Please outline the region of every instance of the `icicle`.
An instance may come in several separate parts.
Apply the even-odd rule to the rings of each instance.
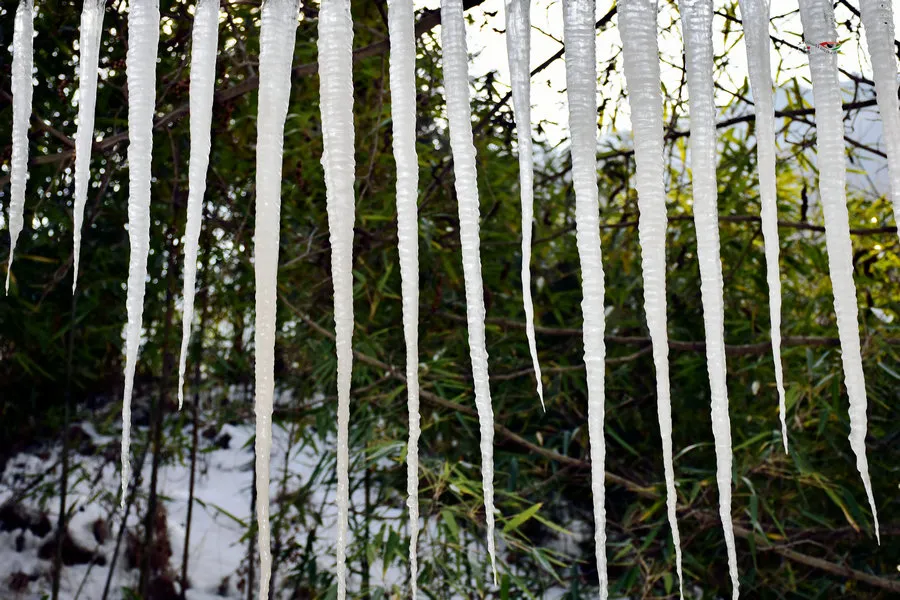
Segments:
[[[128,482],[131,474],[130,457],[131,402],[134,376],[139,351],[150,236],[151,166],[153,126],[156,94],[156,66],[160,18],[158,0],[134,0],[130,3],[128,22],[128,46],[126,60],[128,91],[128,119],[129,143],[127,156],[129,165],[128,229],[130,244],[130,255],[126,305],[127,311],[125,384],[123,401],[122,466],[122,484],[121,502],[124,507]]]
[[[639,215],[639,243],[641,248],[645,311],[650,335],[657,380],[657,406],[667,493],[667,510],[675,551],[680,594],[683,598],[682,555],[676,513],[676,496],[672,446],[672,426],[669,375],[665,277],[666,273],[665,237],[667,224],[664,176],[662,106],[657,28],[657,0],[618,0],[618,19],[623,46],[624,71],[628,93],[634,139]]]
[[[584,349],[588,389],[588,421],[591,461],[591,475],[595,528],[595,549],[601,600],[608,598],[608,582],[606,550],[604,401],[605,369],[605,346],[604,277],[600,239],[597,176],[597,85],[595,27],[595,0],[566,0],[563,5],[564,17],[565,59],[573,176],[576,204],[576,235],[582,273],[583,298],[582,302]]]
[[[779,243],[778,239],[774,102],[770,61],[769,0],[739,0],[743,25],[749,69],[750,85],[753,96],[755,113],[762,228],[764,239],[768,282],[772,346],[776,385],[778,393],[783,446],[787,454],[788,443],[781,349],[781,286],[779,274]]]
[[[13,258],[18,236],[23,228],[28,159],[28,131],[32,108],[33,84],[32,78],[33,62],[33,0],[20,0],[15,18],[12,50],[13,58],[12,64],[11,87],[13,99],[13,123],[10,177],[11,186],[8,224],[10,235],[10,246],[6,284],[6,291],[8,295]]]
[[[479,243],[479,201],[469,93],[468,61],[462,0],[443,0],[441,4],[441,37],[445,91],[458,206],[461,245],[467,307],[467,326],[476,402],[480,425],[483,482],[488,551],[495,585],[497,577],[494,532],[493,447],[494,430],[488,373],[488,358],[485,339],[483,288]]]
[[[834,303],[840,340],[845,382],[849,398],[850,442],[872,511],[876,536],[880,545],[879,523],[869,473],[865,447],[867,402],[859,336],[856,289],[853,278],[853,259],[845,192],[846,173],[842,101],[835,53],[820,49],[819,43],[836,41],[833,7],[830,0],[800,0],[800,13],[806,43],[815,47],[808,53],[815,107],[820,198],[824,212],[829,270],[834,292]]]
[[[183,404],[183,391],[187,357],[193,314],[199,237],[202,221],[203,202],[210,151],[210,141],[218,33],[219,0],[199,0],[195,10],[192,37],[190,84],[190,141],[189,190],[185,242],[182,339],[179,366],[178,400],[180,410]]]
[[[269,509],[269,470],[272,441],[272,419],[274,392],[274,357],[280,228],[281,191],[284,129],[291,89],[291,71],[294,49],[299,5],[297,0],[267,0],[262,6],[260,38],[259,75],[260,80],[257,125],[256,204],[256,228],[254,238],[254,260],[256,287],[255,361],[256,401],[256,473],[258,542],[260,555],[260,599],[267,599],[271,574],[271,555]]]
[[[419,281],[417,216],[418,162],[416,150],[416,114],[414,9],[412,0],[388,0],[388,24],[391,47],[390,65],[391,112],[393,128],[393,147],[397,170],[397,192],[398,238],[402,292],[403,323],[407,357],[406,370],[409,423],[409,438],[407,452],[407,504],[409,508],[410,542],[409,547],[411,598],[417,598],[417,542],[419,527],[418,482],[418,443],[420,432],[418,362],[418,321]]]
[[[79,95],[78,124],[75,140],[76,147],[75,158],[74,228],[73,226],[74,252],[73,279],[72,290],[74,295],[78,280],[82,224],[88,188],[90,180],[90,161],[93,142],[99,56],[105,5],[105,0],[85,0],[81,20],[79,44]]]
[[[542,406],[546,411],[543,395],[542,377],[537,352],[535,333],[530,270],[533,222],[533,158],[531,128],[530,93],[530,0],[506,0],[507,51],[511,78],[513,104],[517,130],[519,154],[521,207],[522,213],[522,258],[521,273],[523,302],[526,319],[526,333],[535,374],[537,390]]]
[[[896,225],[900,235],[900,104],[897,93],[897,62],[894,45],[895,35],[891,0],[860,0],[861,18],[866,31],[867,45],[872,64],[878,105],[883,123],[883,137],[887,151],[893,207]]]
[[[346,569],[345,560],[349,512],[349,410],[352,358],[353,304],[352,254],[355,207],[354,193],[355,163],[353,103],[352,56],[353,27],[349,0],[323,0],[319,11],[318,38],[320,89],[320,102],[324,151],[321,159],[325,174],[327,208],[332,254],[332,274],[334,289],[337,366],[338,413],[337,452],[337,499],[338,515],[337,566],[338,600],[344,600],[346,593]]]
[[[713,0],[680,0],[688,88],[690,97],[690,161],[692,170],[693,206],[701,280],[701,298],[705,326],[706,352],[711,393],[712,427],[715,441],[716,475],[719,492],[719,510],[725,536],[734,599],[739,598],[739,584],[731,508],[732,446],[728,404],[724,339],[724,306],[718,223],[716,167],[717,163],[716,110],[714,99],[712,32]]]

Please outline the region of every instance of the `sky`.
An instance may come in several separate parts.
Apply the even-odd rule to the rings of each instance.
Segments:
[[[498,84],[509,88],[509,76],[506,55],[504,0],[488,0],[467,12],[474,20],[468,27],[467,38],[470,54],[475,54],[469,74],[476,77],[493,70],[498,71]],[[532,109],[534,122],[544,121],[548,141],[556,142],[567,137],[564,61],[560,60],[532,79]],[[532,36],[531,43],[532,69],[558,51],[563,37],[562,0],[531,0]],[[675,27],[660,34],[663,84],[672,90],[680,81],[682,75],[674,65],[680,64],[683,47],[678,26],[677,3],[671,0],[660,0],[659,24],[662,31],[674,22]],[[801,30],[797,0],[773,0],[773,22],[769,29],[773,35],[795,44],[801,44]],[[729,40],[728,64],[718,82],[729,89],[738,90],[748,75],[744,42],[734,33]],[[774,52],[772,66],[777,85],[799,76],[808,79],[807,58],[802,52],[786,50],[779,55]],[[865,35],[863,31],[862,47],[854,36],[847,38],[839,56],[839,66],[851,72],[859,72],[870,79],[871,70],[865,50]],[[597,36],[598,60],[602,62],[614,54],[622,46],[615,18],[611,26]],[[609,115],[600,126],[607,132],[613,127],[620,130],[631,129],[627,102],[622,102],[615,123]],[[607,86],[599,88],[600,97],[619,97],[622,77]],[[597,18],[606,14],[614,4],[613,0],[597,0]],[[439,8],[440,0],[416,0],[415,8]],[[719,34],[713,37],[717,54],[725,52],[725,37]],[[851,14],[844,6],[837,6],[836,13],[837,22],[846,21]],[[714,31],[721,32],[726,24],[724,17],[717,16],[714,22]],[[900,10],[894,10],[895,29],[900,30]],[[731,98],[726,92],[720,92],[719,103],[723,105]],[[730,2],[714,0],[715,10],[720,10]]]

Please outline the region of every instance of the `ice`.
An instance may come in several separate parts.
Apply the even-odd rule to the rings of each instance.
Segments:
[[[105,5],[105,0],[85,0],[81,18],[79,45],[79,64],[78,79],[79,83],[78,124],[75,140],[75,181],[73,227],[74,248],[73,279],[72,289],[74,294],[77,287],[80,258],[81,232],[88,188],[90,181],[90,166],[91,152],[94,136],[94,122],[97,92],[97,82],[100,46]]]
[[[769,300],[771,338],[776,385],[778,394],[783,446],[787,454],[788,443],[781,345],[781,286],[779,272],[779,242],[778,231],[775,129],[774,101],[770,61],[769,12],[769,0],[739,0],[749,68],[750,83],[754,104],[760,195],[762,229],[764,240]]]
[[[13,100],[12,149],[10,169],[10,200],[8,221],[10,236],[10,247],[5,288],[8,295],[14,253],[18,237],[23,227],[26,184],[28,176],[28,131],[32,108],[33,84],[32,76],[33,64],[33,0],[20,0],[15,17],[12,50],[11,88]]]
[[[443,0],[441,7],[441,36],[444,82],[454,169],[467,308],[468,338],[472,365],[476,407],[480,424],[483,486],[488,550],[495,585],[497,580],[494,532],[495,516],[493,478],[493,413],[490,393],[484,319],[485,315],[483,284],[481,273],[479,230],[479,199],[470,107],[467,46],[462,0]]]
[[[667,512],[675,549],[680,591],[683,595],[682,558],[676,512],[676,495],[672,445],[672,424],[669,373],[666,304],[666,268],[665,243],[667,222],[664,177],[662,105],[657,27],[657,0],[619,0],[618,19],[623,45],[624,71],[629,100],[634,140],[639,216],[639,242],[641,249],[644,290],[644,303],[657,380],[657,409],[663,450],[662,454],[667,492]]]
[[[397,194],[398,238],[402,293],[403,325],[406,349],[406,372],[409,421],[409,439],[407,449],[407,503],[409,510],[410,544],[409,550],[411,598],[417,598],[417,543],[419,527],[418,484],[418,444],[420,428],[418,365],[418,314],[419,286],[417,204],[418,188],[418,160],[416,150],[416,114],[414,9],[412,0],[388,0],[388,23],[391,46],[390,64],[391,114],[393,130],[393,148],[397,171]]]
[[[512,85],[512,97],[516,123],[519,155],[521,208],[522,214],[522,259],[521,272],[523,303],[526,320],[526,334],[535,374],[537,391],[542,407],[546,410],[543,394],[542,379],[536,345],[530,271],[533,222],[533,157],[531,129],[530,82],[530,11],[529,0],[506,0],[507,51]]]
[[[725,357],[723,284],[718,225],[716,166],[717,159],[716,112],[714,96],[712,29],[713,0],[679,0],[680,7],[690,105],[690,162],[692,173],[693,210],[701,280],[701,297],[705,330],[707,366],[711,391],[711,412],[716,458],[716,476],[719,493],[719,511],[725,536],[733,598],[739,598],[739,584],[736,553],[731,511],[732,444],[728,406],[726,361]]]
[[[256,207],[256,228],[254,244],[254,261],[256,285],[255,368],[256,396],[256,503],[260,559],[260,598],[267,598],[271,574],[271,551],[269,509],[269,469],[272,444],[272,420],[274,389],[274,358],[279,248],[283,138],[291,87],[291,70],[296,33],[298,10],[298,0],[267,0],[262,7],[260,38],[259,74],[260,79],[257,126]]]
[[[195,10],[192,37],[190,84],[190,138],[189,187],[185,241],[182,338],[179,365],[178,399],[180,409],[183,404],[183,391],[187,356],[193,319],[199,236],[202,223],[203,203],[210,150],[210,136],[215,80],[219,7],[218,0],[200,0]]]
[[[595,29],[594,24],[595,0],[567,0],[563,3],[566,76],[576,214],[576,236],[582,274],[583,298],[582,302],[584,351],[588,390],[588,422],[591,462],[591,481],[595,529],[594,541],[601,600],[608,598],[608,582],[606,548],[604,403],[605,351],[604,277],[600,239],[596,157],[598,128],[597,119],[597,82]]]
[[[121,503],[124,508],[131,471],[130,461],[131,402],[134,376],[141,338],[143,308],[150,237],[151,163],[153,140],[153,122],[156,94],[156,67],[160,17],[158,0],[133,0],[129,7],[126,67],[128,90],[128,122],[129,142],[128,150],[129,180],[128,223],[130,251],[126,306],[127,310],[125,386],[123,400],[123,409]]]
[[[800,13],[806,43],[814,46],[809,52],[809,62],[813,91],[817,132],[817,155],[820,197],[824,214],[829,271],[834,293],[834,303],[840,340],[845,383],[849,397],[850,445],[857,458],[857,464],[872,512],[876,536],[880,544],[879,525],[866,456],[865,439],[867,428],[867,400],[861,354],[856,293],[853,277],[853,258],[845,191],[846,173],[842,101],[837,65],[836,54],[817,47],[822,42],[835,41],[836,37],[833,8],[830,0],[800,0]]]
[[[325,174],[327,209],[331,243],[337,361],[338,420],[337,429],[337,486],[338,532],[336,544],[338,600],[344,600],[346,593],[346,552],[349,516],[349,412],[352,359],[353,299],[352,251],[355,212],[354,189],[355,175],[352,58],[353,27],[349,0],[323,0],[319,11],[318,38],[320,89],[320,102],[324,151],[322,161]]]

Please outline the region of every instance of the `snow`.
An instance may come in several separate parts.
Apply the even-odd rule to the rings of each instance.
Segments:
[[[596,54],[594,22],[595,6],[594,0],[567,0],[564,4],[564,30],[566,49],[566,79],[569,109],[573,179],[576,202],[576,237],[582,272],[584,357],[587,373],[588,395],[588,421],[591,461],[591,481],[595,527],[595,549],[601,600],[608,598],[608,582],[606,548],[604,400],[605,372],[605,348],[604,277],[599,226],[599,211],[596,166],[597,133]]]
[[[199,238],[202,221],[203,203],[210,150],[210,135],[215,78],[219,5],[217,0],[201,0],[196,7],[193,24],[190,81],[190,136],[189,187],[185,241],[182,338],[179,365],[178,400],[180,410],[183,404],[183,393],[187,354],[189,345],[194,306]]]
[[[355,213],[354,188],[355,176],[352,58],[353,27],[349,0],[322,0],[318,18],[318,55],[320,82],[320,103],[324,152],[322,158],[326,187],[326,199],[332,256],[332,277],[334,288],[334,312],[336,339],[338,411],[337,438],[337,502],[339,522],[336,544],[338,600],[344,600],[346,593],[346,553],[349,513],[349,411],[352,361],[353,299],[352,251]]]
[[[662,105],[656,19],[657,0],[620,0],[618,7],[618,21],[623,43],[624,72],[632,117],[634,141],[639,214],[639,242],[641,249],[645,309],[657,380],[657,407],[667,494],[667,512],[676,554],[676,567],[682,592],[682,557],[676,511],[676,496],[672,444],[672,425],[669,375],[665,277],[666,273],[665,244],[667,222],[664,178]]]
[[[253,425],[223,425],[209,442],[203,438],[197,473],[191,530],[188,599],[246,598],[246,590],[239,587],[247,556],[246,535],[251,522],[250,491],[253,484]],[[92,456],[78,456],[70,478],[69,504],[73,512],[68,526],[73,537],[84,548],[100,552],[107,564],[65,566],[61,575],[61,598],[75,598],[78,589],[83,600],[101,599],[121,519],[111,490],[116,489],[118,470],[104,455],[115,438],[98,434],[87,422],[78,425],[93,439],[99,452]],[[277,425],[273,431],[273,456],[277,457],[279,473],[287,472],[287,480],[272,481],[270,491],[277,494],[283,487],[287,494],[307,491],[306,504],[317,509],[301,515],[285,504],[283,539],[302,539],[316,530],[315,557],[321,571],[335,570],[331,543],[337,526],[334,489],[327,467],[334,438],[294,432]],[[45,507],[52,523],[56,524],[59,502],[55,494],[60,448],[55,446],[31,455],[24,453],[12,456],[0,478],[0,506],[14,495],[16,491],[46,471],[52,494],[42,498],[33,495],[23,504],[38,511]],[[167,528],[172,554],[169,570],[180,573],[189,495],[190,463],[176,462],[160,466],[158,489],[167,513]],[[5,585],[11,574],[21,571],[37,577],[29,584],[27,599],[49,593],[51,562],[38,558],[38,549],[52,534],[39,538],[27,531],[22,533],[24,544],[22,552],[15,551],[17,532],[0,532],[0,597],[6,597]],[[397,530],[404,513],[395,503],[373,508],[369,532],[370,540],[381,534],[385,524]],[[138,570],[126,567],[122,547],[113,576],[110,599],[128,598],[120,588],[138,586]],[[406,572],[394,564],[386,568],[380,557],[370,564],[370,579],[391,587],[404,585]],[[98,543],[91,528],[99,518],[108,522],[110,535],[104,543]],[[145,507],[141,499],[140,511],[132,509],[127,523],[130,531],[140,532]],[[352,497],[356,505],[365,503],[363,486],[357,485]],[[150,461],[148,456],[141,476],[145,485],[150,479]],[[362,478],[362,463],[354,466],[354,481]],[[354,574],[353,585],[361,585],[361,574]],[[377,464],[386,468],[394,459],[386,459]],[[276,597],[289,598],[289,589]],[[230,438],[227,444],[214,441]],[[166,428],[178,426],[173,421]],[[145,498],[146,489],[138,497]],[[437,526],[433,521],[426,528]]]
[[[701,297],[705,329],[707,365],[711,391],[712,428],[715,442],[716,472],[719,494],[719,511],[724,531],[734,600],[740,596],[736,553],[731,510],[732,443],[727,391],[727,374],[724,341],[724,314],[723,283],[719,243],[716,170],[717,159],[716,112],[714,97],[712,30],[713,0],[680,0],[688,88],[690,99],[690,143],[693,207],[701,281]]]
[[[78,79],[79,83],[78,118],[78,125],[75,138],[75,178],[73,228],[74,247],[73,282],[72,287],[73,295],[77,287],[80,257],[81,232],[88,188],[90,181],[90,163],[93,140],[99,57],[105,6],[104,0],[85,0],[81,20],[79,46],[79,62]]]
[[[775,377],[779,403],[779,412],[784,450],[788,453],[788,445],[783,368],[781,354],[781,285],[779,273],[779,236],[778,232],[776,160],[774,101],[770,57],[769,17],[769,0],[739,0],[747,53],[750,83],[756,119],[755,130],[757,146],[762,228],[765,249],[767,282],[769,291],[770,325]]]
[[[850,433],[849,438],[872,512],[876,536],[880,544],[879,525],[866,456],[865,439],[867,428],[867,400],[861,354],[856,293],[853,277],[853,259],[845,192],[846,170],[841,92],[835,54],[813,49],[808,56],[813,90],[817,131],[817,154],[820,197],[824,215],[829,271],[834,293],[834,303],[840,340],[845,383],[849,398]],[[815,44],[836,39],[834,13],[830,0],[801,0],[799,5],[805,41]]]
[[[442,26],[441,35],[444,81],[458,208],[467,311],[468,337],[481,439],[482,471],[488,549],[495,586],[497,582],[496,557],[494,534],[495,514],[493,480],[493,413],[490,393],[484,319],[485,315],[483,284],[481,273],[479,230],[479,203],[475,154],[472,131],[465,24],[462,0],[444,0],[441,5]]]
[[[130,251],[126,306],[127,310],[125,386],[122,415],[123,424],[121,458],[122,465],[121,502],[124,507],[130,473],[130,447],[131,405],[134,375],[139,352],[150,237],[151,159],[153,140],[153,119],[156,95],[156,66],[159,37],[159,0],[134,0],[129,7],[126,67],[128,90],[128,123],[129,141],[128,152],[129,174],[128,227]]]
[[[533,155],[531,125],[530,86],[530,40],[531,32],[529,0],[506,0],[507,51],[510,72],[514,114],[516,122],[519,155],[521,208],[522,214],[522,257],[521,272],[523,303],[526,320],[526,333],[536,380],[536,387],[542,407],[546,410],[543,394],[542,379],[536,344],[530,270],[533,223]]]
[[[390,81],[394,155],[397,168],[397,193],[398,239],[402,295],[403,325],[406,350],[406,372],[409,421],[409,438],[407,450],[407,486],[410,534],[410,595],[414,600],[417,596],[417,546],[419,518],[418,491],[418,444],[420,428],[418,365],[418,321],[419,281],[417,212],[418,180],[418,161],[416,151],[416,113],[414,12],[412,0],[388,0],[388,23],[391,46],[390,61]]]
[[[10,248],[5,288],[8,295],[14,253],[18,237],[23,227],[26,184],[28,176],[28,131],[32,108],[33,84],[32,76],[33,64],[33,16],[34,10],[32,0],[20,0],[15,17],[12,49],[11,88],[13,100],[12,147],[10,170],[10,200],[8,221],[10,236]]]
[[[256,463],[257,514],[260,561],[260,598],[267,598],[271,569],[271,554],[269,508],[269,470],[272,441],[272,417],[274,393],[274,361],[280,221],[283,140],[291,86],[291,70],[296,33],[298,6],[297,0],[270,0],[262,6],[259,67],[260,80],[257,127],[256,224],[254,247],[254,260],[256,291],[255,361]]]
[[[883,125],[883,139],[886,147],[890,181],[890,188],[895,220],[900,236],[900,101],[897,94],[898,74],[894,43],[895,37],[894,18],[891,0],[860,0],[859,4],[862,21],[866,34],[868,52],[872,62],[877,102]]]

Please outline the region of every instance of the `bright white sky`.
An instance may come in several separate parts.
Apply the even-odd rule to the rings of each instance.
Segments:
[[[509,78],[506,54],[504,0],[487,0],[481,5],[468,11],[475,23],[468,28],[468,46],[471,54],[477,54],[470,69],[471,76],[480,76],[491,70],[498,71],[500,85],[509,86]],[[533,121],[546,121],[548,141],[555,142],[567,136],[564,62],[559,60],[532,80]],[[531,64],[533,68],[558,51],[563,36],[562,0],[532,0],[532,17]],[[675,0],[660,0],[659,22],[661,29],[676,21],[673,32],[660,36],[663,84],[671,89],[680,82],[681,73],[667,62],[680,65],[682,49]],[[773,16],[792,15],[773,22],[772,34],[799,46],[802,29],[797,11],[799,0],[773,0]],[[748,75],[744,43],[733,34],[730,41],[729,64],[725,72],[726,81],[719,79],[718,83],[730,89],[739,89]],[[808,78],[806,55],[787,50],[779,55],[773,52],[773,73],[778,73],[776,83],[781,84],[797,76]],[[848,38],[839,55],[840,66],[851,72],[859,72],[868,77],[872,77],[863,39],[861,48],[855,38]],[[597,36],[598,61],[604,61],[622,46],[615,20],[612,25]],[[616,129],[630,129],[627,102],[620,105]],[[602,97],[619,97],[620,78],[611,87],[598,90]],[[613,0],[597,0],[597,17],[607,13],[613,4]],[[415,0],[416,8],[439,8],[440,0]],[[835,12],[838,22],[846,21],[851,13],[840,5]],[[714,35],[717,54],[725,50],[723,35]],[[723,31],[725,19],[717,16],[713,31]],[[900,32],[900,9],[894,12],[895,28]],[[724,105],[728,100],[728,94],[723,92],[719,102]],[[717,9],[726,4],[721,0],[714,0]],[[613,123],[605,121],[602,126],[608,129]]]

